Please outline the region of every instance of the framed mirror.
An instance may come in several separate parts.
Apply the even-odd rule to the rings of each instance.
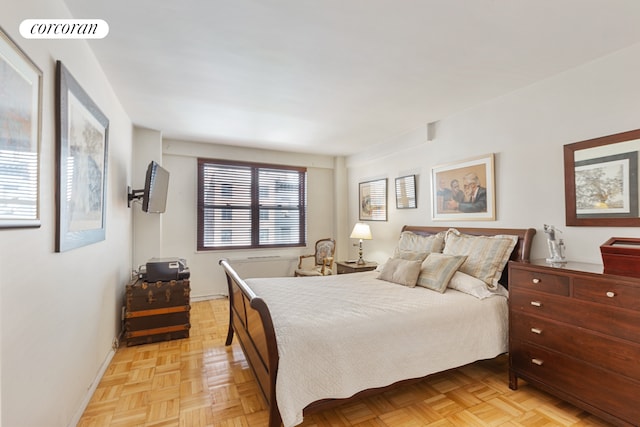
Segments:
[[[638,155],[640,151],[640,129],[564,145],[566,226],[640,226],[639,198]]]

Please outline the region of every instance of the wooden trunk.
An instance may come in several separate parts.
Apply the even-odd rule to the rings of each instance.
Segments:
[[[189,280],[175,280],[164,282],[160,281],[150,283],[140,279],[131,281],[126,287],[124,336],[128,346],[189,337],[190,321],[190,291]]]

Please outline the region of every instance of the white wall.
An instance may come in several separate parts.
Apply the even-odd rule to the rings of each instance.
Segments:
[[[436,124],[435,140],[426,142],[426,127],[408,133],[399,139],[347,159],[349,182],[349,217],[353,223],[357,220],[358,182],[384,177],[389,178],[389,222],[370,222],[374,239],[365,243],[365,257],[383,263],[390,254],[403,224],[481,227],[532,227],[538,230],[534,243],[532,257],[539,258],[547,257],[545,236],[542,230],[543,224],[553,224],[562,231],[569,259],[601,264],[599,246],[612,236],[640,236],[640,228],[565,227],[563,157],[563,145],[588,139],[640,128],[640,48],[639,44],[442,120]],[[445,222],[431,220],[430,175],[433,166],[483,155],[495,152],[496,207],[497,221]],[[418,173],[418,210],[396,210],[392,187],[395,178],[410,173]]]
[[[142,199],[130,203],[133,216],[133,264],[134,270],[146,263],[150,258],[161,257],[162,237],[161,227],[163,214],[147,213],[142,211]],[[162,134],[158,131],[134,126],[133,133],[132,166],[132,188],[136,190],[144,189],[146,173],[149,163],[153,160],[162,166]]]
[[[195,300],[227,293],[226,283],[222,269],[218,264],[219,259],[229,257],[244,277],[269,276],[292,276],[299,254],[312,253],[316,239],[328,237],[336,237],[339,219],[334,217],[336,202],[334,195],[334,157],[252,149],[205,143],[178,141],[167,139],[163,143],[163,166],[171,173],[166,213],[162,214],[162,257],[176,256],[186,258],[191,274],[191,297]],[[307,168],[308,196],[307,248],[196,251],[197,243],[197,157],[302,166]],[[248,262],[249,257],[279,257]]]
[[[126,192],[131,166],[131,123],[85,41],[69,40],[25,40],[19,35],[18,26],[22,19],[44,17],[70,17],[66,7],[60,0],[42,0],[20,1],[10,0],[9,5],[3,2],[0,25],[43,71],[43,92],[42,137],[40,151],[40,193],[41,227],[34,229],[0,229],[1,403],[1,424],[8,427],[33,426],[68,426],[82,409],[93,381],[113,353],[111,349],[112,341],[120,328],[120,303],[125,284],[130,275],[131,253],[131,216],[126,204]],[[54,93],[56,60],[61,60],[110,120],[107,186],[106,237],[104,241],[62,253],[54,253],[56,223],[55,204],[55,107]]]

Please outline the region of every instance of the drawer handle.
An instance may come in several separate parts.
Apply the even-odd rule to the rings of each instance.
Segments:
[[[533,278],[532,281],[535,285],[536,284],[540,283],[541,280],[537,278]]]
[[[609,292],[606,292],[606,296],[610,298],[612,298],[616,296],[616,293],[611,291],[607,291]]]
[[[534,358],[530,360],[532,363],[538,366],[542,366],[544,362],[543,360],[535,358]]]
[[[542,334],[542,330],[538,328],[531,328],[531,332],[539,335]]]
[[[537,307],[541,307],[542,305],[542,303],[538,301],[532,301],[529,303],[533,306]]]

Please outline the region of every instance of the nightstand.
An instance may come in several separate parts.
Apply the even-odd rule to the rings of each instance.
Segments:
[[[365,264],[357,264],[357,262],[337,261],[337,274],[345,274],[375,270],[378,265],[376,262],[365,262]]]

